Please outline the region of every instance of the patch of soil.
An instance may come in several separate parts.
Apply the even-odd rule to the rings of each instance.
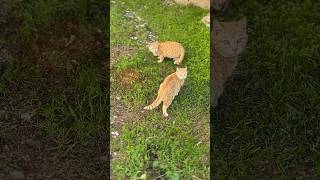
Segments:
[[[113,67],[115,63],[116,63],[119,58],[124,57],[130,57],[132,53],[132,49],[124,45],[116,45],[112,47],[111,46],[110,63],[111,67]]]
[[[138,118],[139,120],[139,115],[137,110],[130,110],[125,104],[121,98],[121,96],[117,95],[116,94],[114,91],[112,94],[111,92],[110,105],[110,123],[112,128],[118,129],[124,124],[129,122],[135,122]],[[141,111],[142,114],[145,111]]]
[[[92,32],[86,29],[82,28],[79,22],[67,21],[65,22],[60,22],[49,26],[48,30],[39,32],[31,41],[30,60],[37,68],[39,68],[46,78],[51,81],[62,81],[66,76],[68,74],[76,72],[84,64],[102,64],[101,56],[99,53],[99,49],[102,49],[102,43],[98,41]]]
[[[120,84],[125,87],[129,89],[133,87],[135,83],[141,80],[141,74],[138,70],[134,69],[130,69],[132,68],[124,70],[119,74],[118,79]]]

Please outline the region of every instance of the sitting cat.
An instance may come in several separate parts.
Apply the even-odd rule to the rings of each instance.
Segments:
[[[173,73],[167,76],[161,84],[159,89],[157,98],[156,99],[152,104],[145,107],[143,108],[147,110],[151,110],[153,109],[160,105],[161,102],[163,102],[162,111],[164,116],[166,117],[168,116],[167,109],[171,104],[176,95],[177,96],[179,92],[181,87],[182,87],[187,76],[187,68],[178,68],[177,66],[176,72]]]
[[[234,22],[218,22],[217,19],[213,20],[213,28],[212,33],[214,34],[210,37],[213,37],[212,43],[213,49],[213,66],[211,66],[211,79],[213,80],[212,87],[212,96],[211,94],[212,102],[212,107],[216,107],[218,104],[218,100],[222,93],[224,89],[224,85],[227,80],[231,75],[235,69],[238,63],[238,59],[240,54],[242,53],[245,48],[247,44],[248,38],[246,27],[247,22],[246,18],[242,18],[240,21]]]
[[[185,50],[183,46],[179,43],[170,41],[165,41],[167,42],[160,42],[162,43],[156,42],[154,42],[147,45],[148,49],[152,52],[154,56],[158,56],[159,60],[158,59],[158,63],[161,63],[164,59],[165,57],[174,59],[174,64],[179,65],[181,64],[184,58],[185,52]]]

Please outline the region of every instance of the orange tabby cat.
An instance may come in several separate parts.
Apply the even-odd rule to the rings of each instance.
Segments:
[[[161,63],[164,59],[165,57],[174,59],[174,64],[179,65],[181,64],[184,58],[185,52],[185,50],[183,46],[179,43],[170,41],[165,41],[167,42],[154,42],[147,45],[148,49],[152,52],[154,56],[158,56],[159,60],[158,59],[158,63]]]
[[[167,76],[161,84],[158,93],[158,95],[155,101],[151,104],[143,108],[150,111],[160,105],[161,102],[163,102],[162,111],[164,116],[166,117],[168,116],[167,109],[171,104],[173,100],[178,94],[180,90],[181,86],[182,87],[187,76],[187,68],[178,68],[177,66],[176,72],[173,73]]]

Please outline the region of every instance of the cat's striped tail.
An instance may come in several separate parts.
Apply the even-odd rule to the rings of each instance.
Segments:
[[[151,110],[155,108],[160,105],[161,101],[161,100],[159,93],[155,101],[151,104],[143,108],[146,110]]]

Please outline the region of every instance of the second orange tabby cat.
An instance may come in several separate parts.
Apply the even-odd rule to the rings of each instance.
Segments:
[[[184,58],[185,52],[185,50],[183,46],[179,43],[170,41],[165,41],[167,42],[154,42],[147,45],[148,49],[152,52],[154,56],[158,56],[159,60],[158,61],[160,64],[164,59],[165,57],[174,59],[174,64],[179,65],[181,64]]]
[[[168,76],[164,79],[163,83],[160,84],[160,89],[159,87],[158,95],[155,101],[149,105],[143,108],[150,111],[160,105],[161,102],[163,102],[162,110],[163,114],[166,118],[168,116],[167,109],[171,104],[173,100],[178,94],[180,90],[181,86],[182,87],[187,76],[187,68],[178,68],[177,66],[176,72],[173,73]]]

